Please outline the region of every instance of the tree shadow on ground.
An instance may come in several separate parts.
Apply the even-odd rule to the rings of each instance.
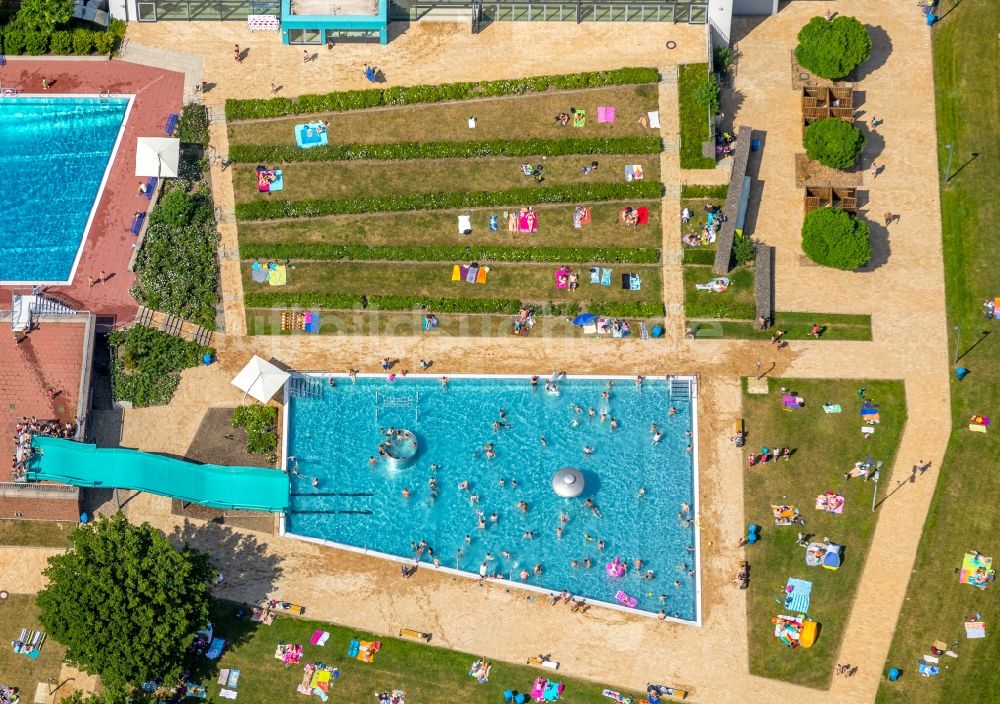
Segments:
[[[871,272],[885,265],[888,261],[891,255],[891,248],[889,240],[889,230],[881,224],[874,221],[866,217],[864,213],[859,212],[858,217],[866,220],[869,227],[870,237],[872,249],[872,257],[866,264],[855,270],[859,272]]]
[[[852,72],[849,79],[855,82],[861,81],[868,77],[885,63],[892,51],[892,41],[888,34],[880,25],[865,25],[872,43],[870,57]]]
[[[869,165],[879,157],[883,152],[885,148],[885,139],[876,129],[872,129],[869,120],[862,129],[866,139],[863,154],[863,164]]]

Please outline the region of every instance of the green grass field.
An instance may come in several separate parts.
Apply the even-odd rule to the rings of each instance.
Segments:
[[[705,284],[716,278],[710,266],[684,265],[683,272],[686,316],[693,318],[721,318],[754,319],[754,276],[752,271],[745,267],[737,267],[729,272],[730,286],[723,292],[696,289],[696,284]]]
[[[822,325],[823,331],[820,339],[832,341],[855,340],[867,341],[872,339],[870,315],[835,314],[800,312],[775,312],[772,327],[763,331],[758,330],[754,321],[723,320],[719,321],[699,320],[688,320],[688,326],[694,328],[696,338],[770,339],[776,330],[784,331],[783,340],[799,340],[810,339],[809,333],[814,323]]]
[[[38,620],[39,612],[35,604],[34,596],[12,594],[0,604],[0,636],[3,640],[0,650],[0,683],[20,688],[21,702],[31,702],[34,698],[36,686],[39,682],[47,684],[51,679],[53,689],[58,683],[58,677],[65,651],[60,645],[51,639],[47,639],[37,660],[33,660],[23,655],[15,654],[10,646],[10,642],[18,637],[22,628],[37,630],[42,629]],[[9,564],[5,569],[13,569]]]
[[[520,169],[521,163],[544,164],[545,181],[536,186],[542,189],[554,185],[624,181],[624,165],[642,163],[646,180],[659,181],[659,160],[657,155],[601,155],[598,159],[600,165],[597,171],[586,175],[580,173],[581,167],[591,163],[592,157],[585,155],[551,157],[543,161],[540,157],[507,158],[446,159],[399,161],[315,162],[287,164],[283,167],[285,189],[278,196],[283,200],[318,200],[365,196],[384,196],[407,193],[460,192],[503,190],[533,186],[536,182],[532,178],[524,176]],[[233,166],[233,184],[237,203],[273,196],[258,192],[255,165],[250,164]]]
[[[293,125],[320,119],[329,121],[329,141],[334,144],[511,139],[624,136],[650,133],[638,124],[639,115],[657,109],[658,93],[656,84],[649,84],[507,97],[457,103],[402,106],[385,109],[319,114],[275,120],[237,122],[229,126],[230,143],[255,144],[295,144]],[[581,128],[558,126],[553,117],[562,112],[569,112],[571,106],[588,112],[587,124]],[[617,111],[615,123],[597,123],[597,106],[614,106]],[[474,115],[477,121],[475,129],[469,129],[467,120]]]
[[[68,535],[77,527],[77,523],[71,522],[41,521],[13,520],[0,520],[0,545],[9,546],[64,547],[68,544]]]
[[[612,286],[602,286],[589,283],[588,267],[581,265],[570,267],[581,274],[578,291],[554,288],[554,272],[559,264],[492,264],[485,285],[451,281],[453,262],[387,264],[367,262],[300,262],[288,275],[288,284],[279,291],[283,293],[321,291],[325,293],[341,293],[426,296],[452,298],[507,298],[531,301],[658,301],[662,294],[659,266],[643,265],[610,265],[615,275],[626,272],[637,272],[642,277],[643,285],[640,291],[622,290],[612,276]],[[244,291],[275,291],[272,287],[251,281],[249,267],[244,267]]]
[[[984,592],[958,583],[954,572],[966,550],[975,549],[1000,559],[1000,534],[997,530],[996,508],[1000,503],[1000,477],[996,470],[996,458],[1000,456],[1000,436],[994,427],[988,434],[970,433],[966,428],[970,414],[1000,414],[1000,329],[997,321],[986,321],[982,315],[982,301],[1000,295],[1000,277],[992,265],[1000,240],[995,224],[1000,216],[1000,196],[995,173],[1000,154],[1000,103],[995,81],[1000,55],[996,33],[1000,20],[998,3],[943,0],[937,12],[942,20],[934,29],[935,77],[940,168],[943,174],[948,156],[944,144],[955,144],[951,178],[941,189],[943,237],[948,311],[952,350],[959,341],[960,363],[972,371],[965,381],[951,383],[954,431],[942,468],[886,668],[894,665],[905,672],[895,684],[884,680],[876,700],[882,704],[937,703],[994,700],[1000,684],[1000,641],[996,583]],[[917,675],[917,661],[938,638],[950,644],[957,639],[959,659],[942,658],[942,674],[931,681]],[[962,621],[978,611],[989,624],[985,640],[966,640]],[[961,340],[956,339],[955,325],[961,328]]]
[[[702,143],[710,139],[708,119],[708,111],[697,103],[695,92],[698,85],[708,80],[707,67],[705,63],[680,65],[679,70],[679,106],[681,140],[680,151],[680,164],[682,169],[710,169],[715,167],[715,160],[702,156]]]
[[[503,227],[495,233],[488,230],[489,215],[502,216],[503,208],[354,215],[298,220],[277,224],[265,222],[240,224],[240,243],[313,245],[320,244],[358,244],[373,246],[457,245],[567,247],[628,247],[659,248],[661,244],[660,219],[660,203],[651,201],[639,203],[649,208],[650,220],[647,226],[628,228],[618,224],[619,204],[595,204],[591,206],[592,222],[579,230],[572,225],[575,206],[538,206],[539,232],[528,234],[510,234]],[[458,214],[468,214],[471,218],[473,233],[470,237],[458,232],[456,219]]]
[[[751,575],[747,606],[747,622],[751,673],[816,688],[827,688],[878,516],[870,510],[876,484],[855,478],[845,481],[842,475],[868,455],[885,463],[877,488],[879,496],[884,496],[886,487],[892,486],[891,466],[907,416],[902,383],[893,381],[864,381],[768,379],[768,395],[747,394],[744,382],[743,408],[748,434],[743,457],[764,447],[788,447],[794,450],[790,460],[764,463],[745,469],[744,504],[746,522],[761,525],[760,542],[745,549]],[[808,616],[821,624],[818,639],[811,649],[789,649],[773,636],[772,616],[788,612],[777,602],[789,577],[812,581],[813,586]],[[795,543],[800,530],[821,543],[825,537],[845,547],[842,567],[835,571],[805,565],[805,550]],[[856,390],[867,387],[866,397],[880,404],[881,422],[870,440],[864,440],[859,430],[861,401]],[[796,505],[807,525],[775,526],[770,505]],[[845,511],[838,515],[815,510],[815,498],[829,490],[845,496]],[[798,393],[806,400],[805,408],[783,411],[781,386]],[[842,405],[842,414],[826,414],[821,406],[828,402]]]
[[[342,676],[330,685],[330,700],[337,702],[369,702],[374,691],[401,689],[407,691],[407,701],[424,702],[502,702],[504,690],[530,691],[534,677],[550,676],[565,683],[565,690],[560,700],[569,704],[607,704],[608,700],[601,695],[602,685],[574,679],[550,670],[494,661],[488,683],[480,684],[467,673],[477,656],[431,646],[420,642],[381,637],[366,632],[320,622],[281,616],[270,626],[255,624],[246,619],[235,619],[235,604],[219,601],[213,615],[216,633],[227,638],[229,644],[217,664],[213,664],[203,681],[208,685],[209,701],[220,704],[228,700],[218,697],[221,687],[215,683],[217,668],[238,668],[241,672],[237,700],[249,704],[298,701],[296,687],[303,679],[303,664],[317,661],[337,667]],[[382,641],[382,648],[371,664],[346,657],[350,639]],[[286,667],[272,656],[280,642],[304,645],[302,664]],[[328,643],[322,647],[309,645],[311,636],[317,629],[330,632]]]

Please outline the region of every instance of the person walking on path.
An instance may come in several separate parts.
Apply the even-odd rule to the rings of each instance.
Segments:
[[[873,179],[877,177],[882,167],[875,162],[872,162],[870,169],[870,173]]]
[[[884,120],[876,118],[877,117],[872,117],[871,122],[871,127],[873,130],[883,123],[885,121]]]
[[[887,228],[890,225],[894,219],[894,214],[890,211],[885,211],[884,216],[884,223]]]
[[[41,80],[41,86],[43,90],[48,90],[49,88],[49,84],[48,79],[43,77]]]
[[[97,281],[101,283],[101,284],[106,283],[107,279],[106,271],[102,270],[99,272],[99,276],[97,280]]]
[[[304,50],[303,53],[303,63],[309,63],[310,61],[310,56],[308,50]]]
[[[241,53],[239,44],[235,44],[234,51],[234,59],[238,64],[241,60]]]

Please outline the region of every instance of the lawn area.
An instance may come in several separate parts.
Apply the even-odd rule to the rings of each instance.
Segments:
[[[423,331],[422,326],[423,313],[411,311],[335,311],[325,310],[321,313],[319,334],[332,335],[394,335],[407,336],[414,335],[468,337],[492,337],[509,335],[512,315],[463,314],[441,314],[437,316],[440,324],[435,331]],[[281,330],[281,312],[274,309],[247,309],[248,335],[284,335],[307,334],[303,331]],[[582,329],[560,316],[540,316],[531,332],[529,336],[570,337],[582,337]],[[650,327],[656,323],[646,323]]]
[[[600,166],[593,174],[581,174],[580,168],[593,160],[585,155],[550,157],[543,162],[540,158],[493,158],[395,161],[313,162],[289,164],[282,166],[285,188],[276,196],[284,200],[319,200],[366,196],[385,196],[408,193],[461,192],[502,190],[534,186],[536,181],[523,175],[519,166],[527,162],[544,164],[545,182],[536,186],[541,189],[554,185],[624,181],[624,165],[629,164],[642,164],[645,181],[659,181],[659,156],[648,155],[603,155],[598,158]],[[237,204],[271,197],[258,191],[255,165],[249,164],[233,166],[233,185]]]
[[[74,522],[40,521],[14,520],[4,519],[0,521],[0,545],[9,546],[66,547],[68,543],[68,537],[78,524]]]
[[[983,81],[994,86],[998,56],[996,36],[982,30],[1000,25],[1000,4],[974,3],[943,0],[936,13],[944,19],[934,28],[935,76],[940,172],[944,171],[947,154],[943,144],[955,144],[951,180],[941,188],[945,280],[952,349],[957,341],[954,326],[961,327],[960,364],[972,371],[960,384],[952,379],[953,434],[943,463],[886,667],[900,667],[905,673],[895,684],[883,680],[877,699],[881,704],[902,704],[917,701],[932,704],[993,699],[1000,685],[997,584],[984,591],[958,584],[954,571],[961,563],[963,553],[972,549],[1000,559],[1000,534],[997,530],[996,508],[1000,503],[1000,477],[996,470],[996,458],[1000,456],[1000,439],[994,426],[987,435],[967,431],[968,418],[973,414],[1000,416],[1000,332],[995,321],[985,321],[982,315],[982,301],[1000,295],[1000,280],[995,267],[983,263],[995,260],[1000,235],[993,225],[1000,216],[1000,195],[994,170],[1000,157],[1000,110],[995,89],[982,90]],[[942,658],[942,675],[929,680],[917,675],[917,662],[936,639],[959,642],[959,659]],[[989,625],[987,639],[966,640],[962,622],[977,611]]]
[[[876,381],[768,379],[768,395],[747,394],[744,381],[743,411],[749,433],[743,457],[764,447],[788,447],[794,450],[790,460],[766,463],[745,469],[744,504],[746,522],[761,525],[760,542],[747,548],[750,571],[747,620],[751,674],[785,680],[813,688],[828,688],[843,633],[879,514],[871,511],[873,490],[884,496],[886,487],[893,486],[890,469],[907,416],[902,382]],[[789,649],[773,636],[772,616],[787,612],[777,601],[789,577],[812,581],[813,585],[808,616],[820,624],[819,635],[812,649]],[[844,547],[842,568],[835,571],[805,565],[805,549],[796,545],[796,534],[801,531],[821,543],[825,537]],[[867,388],[866,397],[879,404],[881,422],[870,440],[864,440],[859,430],[861,400],[857,391],[862,386]],[[843,474],[868,455],[885,463],[878,485],[859,478],[844,481]],[[776,504],[797,506],[807,525],[775,526],[770,506]],[[845,511],[838,515],[815,510],[815,498],[829,490],[845,496]],[[787,412],[783,410],[781,386],[804,397],[807,406]],[[821,406],[828,402],[842,405],[842,414],[825,414]]]
[[[41,628],[38,618],[39,612],[33,595],[11,594],[0,606],[0,636],[3,640],[3,647],[0,647],[0,683],[20,688],[21,702],[32,702],[38,682],[47,683],[50,678],[56,684],[64,655],[64,648],[51,639],[47,639],[37,660],[33,660],[23,655],[15,654],[10,646],[10,642],[18,637],[22,628],[37,630]]]
[[[320,622],[281,616],[270,626],[255,624],[247,619],[235,619],[236,604],[217,602],[213,615],[216,632],[230,642],[217,664],[218,668],[238,668],[242,672],[238,687],[239,701],[245,704],[267,704],[297,701],[296,687],[302,680],[304,663],[319,661],[339,668],[342,676],[330,685],[330,699],[335,702],[369,702],[374,691],[402,689],[407,692],[407,701],[422,702],[502,702],[504,690],[530,691],[534,677],[551,675],[566,685],[560,700],[569,704],[606,704],[609,700],[602,696],[602,685],[569,678],[549,670],[494,661],[488,683],[480,684],[467,674],[477,656],[426,645],[422,642],[383,637],[357,630]],[[347,658],[346,653],[350,639],[381,641],[382,648],[371,664]],[[302,665],[285,666],[273,658],[275,648],[280,642],[303,644]],[[218,696],[221,688],[215,682],[216,667],[214,663],[209,678],[203,680],[208,686],[209,702],[220,704],[226,700]],[[310,637],[316,629],[330,632],[328,643],[322,647],[310,645]]]
[[[417,142],[544,138],[548,139],[639,135],[651,133],[638,124],[639,115],[658,108],[658,91],[656,83],[506,97],[456,103],[415,105],[334,113],[326,113],[275,120],[237,122],[229,125],[230,144],[295,144],[293,125],[322,119],[329,122],[328,138],[331,144]],[[583,128],[561,127],[553,119],[556,114],[569,111],[571,107],[586,110],[589,119]],[[614,106],[617,110],[615,123],[597,123],[598,106]],[[467,120],[471,115],[476,117],[476,129],[469,129]]]
[[[758,330],[753,320],[741,321],[705,321],[691,320],[687,321],[688,326],[694,328],[696,338],[706,338],[770,339],[776,330],[784,331],[783,340],[799,340],[810,339],[809,334],[813,324],[818,323],[824,327],[820,339],[833,341],[854,340],[868,341],[872,339],[870,315],[864,314],[859,315],[798,312],[776,312],[773,317],[773,326],[764,331]]]
[[[659,248],[661,244],[660,218],[660,202],[631,202],[632,207],[646,206],[651,214],[648,226],[627,228],[618,223],[620,204],[595,204],[591,206],[592,222],[579,230],[572,225],[575,206],[538,206],[539,231],[531,234],[511,234],[503,227],[502,208],[334,216],[285,222],[278,225],[266,222],[241,224],[239,230],[241,244],[297,244],[305,247],[322,244],[357,244],[369,246],[470,245],[489,246],[591,247]],[[472,237],[459,233],[456,224],[458,214],[470,214],[473,232]],[[495,233],[488,230],[489,215],[501,216],[501,229]],[[307,254],[301,253],[298,258],[307,258]]]
[[[659,301],[662,294],[660,267],[647,265],[613,265],[612,286],[589,284],[588,266],[578,265],[571,268],[581,273],[578,291],[555,288],[554,272],[558,264],[533,265],[497,263],[491,265],[487,283],[483,285],[452,281],[452,262],[419,263],[301,262],[288,275],[288,283],[279,293],[315,291],[331,294],[341,293],[489,299],[513,299],[535,301]],[[642,289],[638,291],[623,290],[620,285],[620,273],[637,272],[642,280]],[[243,267],[245,292],[275,292],[275,288],[251,281],[249,267]]]
[[[708,121],[708,111],[697,102],[696,95],[697,87],[709,79],[707,64],[683,64],[679,68],[679,108],[681,137],[680,156],[680,164],[682,169],[710,169],[715,167],[715,160],[701,156],[702,143],[711,139]]]
[[[746,267],[738,266],[728,273],[730,284],[727,290],[720,292],[709,290],[697,290],[695,285],[707,283],[716,278],[710,266],[686,265],[682,268],[685,294],[685,315],[690,318],[729,318],[753,320],[755,316],[754,297],[754,276],[752,270]]]

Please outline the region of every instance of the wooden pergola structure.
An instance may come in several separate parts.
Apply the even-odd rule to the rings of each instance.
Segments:
[[[851,83],[840,86],[826,87],[802,87],[801,103],[803,118],[803,130],[815,121],[834,117],[853,124],[854,119],[854,92]]]
[[[807,186],[805,192],[805,212],[809,213],[813,210],[825,207],[836,207],[849,212],[857,213],[857,198],[856,189],[852,187],[833,187]]]

